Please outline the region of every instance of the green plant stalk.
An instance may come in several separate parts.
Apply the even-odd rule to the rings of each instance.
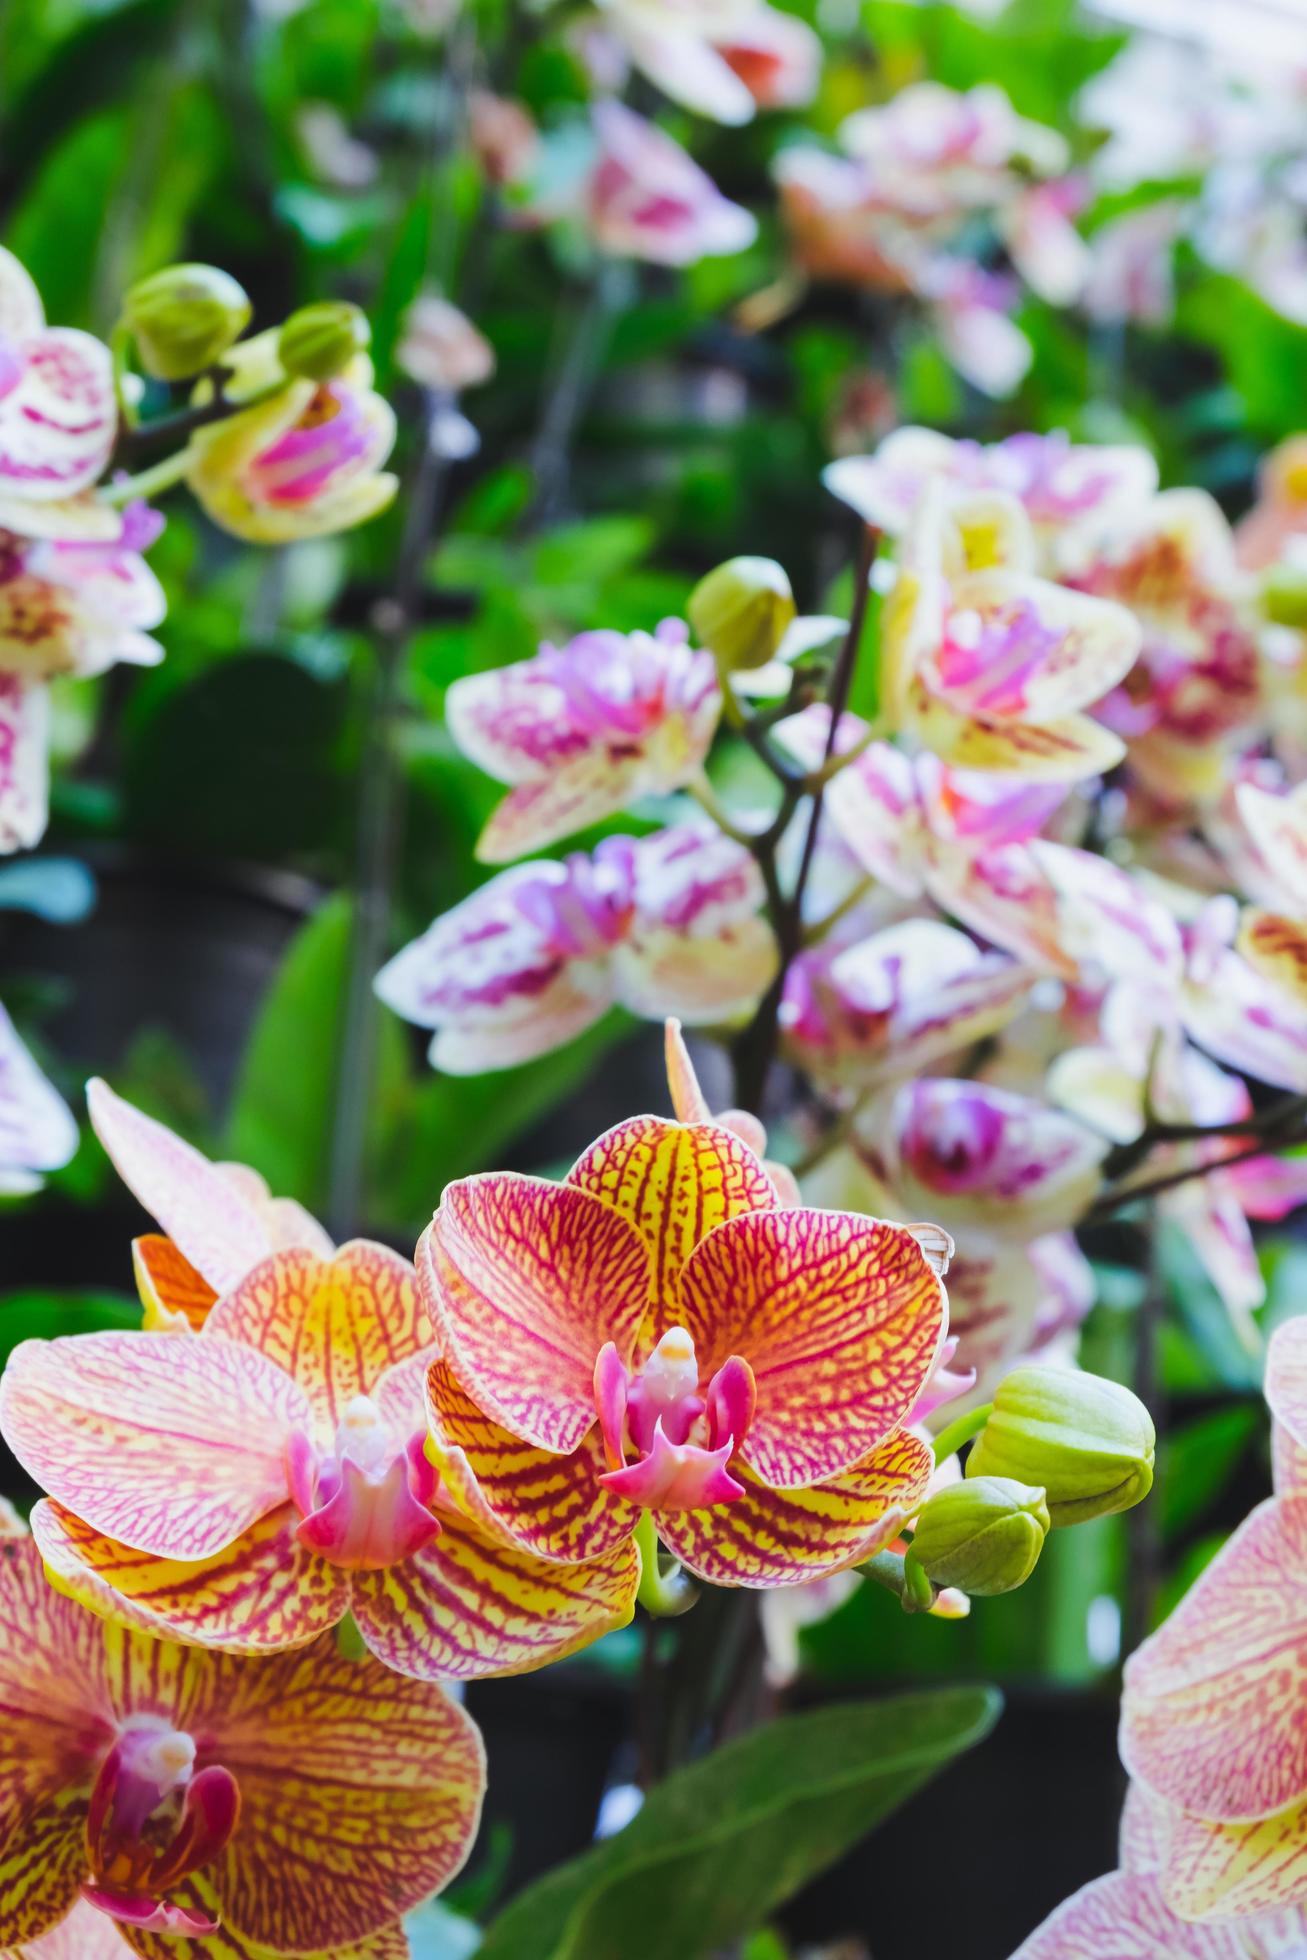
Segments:
[[[958,1417],[935,1437],[932,1445],[936,1463],[944,1462],[967,1442],[980,1433],[993,1410],[993,1403],[987,1403]]]
[[[644,1509],[633,1535],[641,1567],[637,1601],[652,1616],[660,1618],[678,1616],[694,1605],[698,1597],[698,1588],[677,1563],[665,1571],[661,1568],[659,1543],[652,1513]]]

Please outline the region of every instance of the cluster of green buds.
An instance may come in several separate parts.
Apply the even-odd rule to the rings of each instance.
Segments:
[[[117,331],[133,340],[140,369],[152,379],[172,383],[194,379],[219,364],[245,332],[252,317],[252,301],[238,281],[220,268],[200,263],[173,264],[131,286],[124,299]],[[321,301],[302,306],[285,321],[276,337],[276,354],[285,377],[325,382],[345,372],[370,343],[370,325],[359,307],[345,301]]]
[[[963,1480],[934,1493],[921,1509],[906,1565],[902,1598],[910,1611],[930,1607],[937,1588],[955,1588],[977,1597],[1013,1591],[1031,1577],[1049,1531],[1124,1512],[1141,1501],[1152,1487],[1155,1428],[1141,1400],[1120,1384],[1072,1369],[1032,1365],[1013,1370],[1002,1382],[989,1409],[977,1412],[979,1431],[967,1457]]]

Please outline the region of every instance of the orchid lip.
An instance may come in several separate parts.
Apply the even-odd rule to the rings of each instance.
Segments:
[[[87,1902],[119,1921],[140,1929],[195,1936],[214,1931],[216,1923],[168,1902],[168,1895],[182,1880],[212,1863],[226,1847],[236,1829],[241,1795],[234,1775],[218,1764],[196,1769],[198,1750],[194,1738],[159,1718],[129,1718],[102,1762],[88,1804],[86,1830],[88,1877],[81,1890]]]
[[[727,1468],[750,1426],[756,1399],[752,1371],[742,1357],[732,1355],[714,1376],[701,1396],[694,1342],[684,1327],[668,1328],[637,1374],[629,1373],[611,1342],[602,1349],[595,1370],[595,1396],[609,1469],[599,1479],[604,1486],[650,1510],[695,1510],[738,1499],[745,1490]]]
[[[287,1453],[291,1494],[302,1515],[296,1538],[332,1564],[344,1570],[383,1570],[403,1562],[438,1536],[441,1527],[431,1508],[439,1483],[438,1474],[427,1458],[423,1434],[400,1439],[369,1398],[360,1394],[345,1408],[330,1451],[319,1451],[303,1432],[293,1436]]]

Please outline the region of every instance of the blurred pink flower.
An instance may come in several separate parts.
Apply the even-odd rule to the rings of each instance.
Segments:
[[[585,220],[593,241],[606,253],[669,265],[686,267],[706,257],[735,254],[752,244],[758,227],[750,212],[726,199],[694,161],[667,133],[614,100],[595,103],[591,115],[598,147],[584,189]]]
[[[43,1174],[60,1169],[69,1162],[78,1147],[78,1128],[71,1112],[38,1067],[18,1035],[5,1009],[0,1005],[0,1193],[13,1194],[39,1189]]]

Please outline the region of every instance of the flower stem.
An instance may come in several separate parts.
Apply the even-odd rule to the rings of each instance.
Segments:
[[[634,1535],[641,1571],[637,1600],[652,1617],[675,1617],[687,1611],[697,1600],[699,1591],[678,1563],[664,1571],[661,1567],[659,1545],[652,1512],[642,1510]]]
[[[138,500],[148,500],[170,489],[184,478],[193,461],[192,449],[187,445],[175,453],[144,470],[111,482],[100,494],[100,500],[116,509]]]
[[[993,1403],[988,1403],[961,1415],[943,1429],[933,1441],[933,1448],[936,1464],[944,1462],[964,1444],[980,1433],[993,1410]]]

